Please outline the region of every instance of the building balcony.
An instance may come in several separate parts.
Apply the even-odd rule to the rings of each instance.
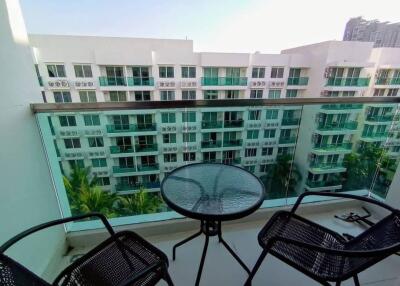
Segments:
[[[136,167],[134,166],[113,166],[113,173],[121,174],[122,173],[129,173],[136,172]]]
[[[358,125],[358,122],[356,121],[351,121],[347,122],[343,122],[339,123],[340,122],[332,123],[334,122],[321,123],[318,125],[317,130],[322,131],[333,131],[352,130],[356,130]]]
[[[284,126],[299,125],[300,121],[300,118],[282,118],[281,126],[282,125]]]
[[[345,110],[352,110],[352,109],[356,110],[361,109],[363,108],[363,104],[323,104],[322,106],[321,104],[321,109],[328,110],[340,110],[338,111]]]
[[[100,86],[125,86],[127,85],[126,78],[124,77],[112,77],[102,76],[100,77],[99,78],[99,82]]]
[[[354,87],[366,87],[369,85],[370,79],[371,78],[351,78],[341,77],[338,77],[334,78],[328,78],[326,84],[326,86],[335,86]]]
[[[247,86],[247,77],[203,77],[202,76],[201,81],[202,86]]]
[[[221,121],[202,121],[202,129],[211,129],[222,128],[223,126],[223,122]]]
[[[158,126],[154,123],[139,123],[141,124],[137,124],[137,126],[136,131],[139,132],[152,131],[156,131],[157,127]]]
[[[384,115],[374,116],[370,115],[366,117],[366,121],[375,122],[389,122],[389,123],[393,121],[394,117],[394,115]]]
[[[149,189],[153,189],[160,188],[160,183],[159,181],[157,182],[150,182],[146,183],[146,182],[141,183],[129,184],[117,184],[116,187],[116,191],[119,192],[130,192],[128,191],[134,192],[138,191],[142,188]]]
[[[362,136],[361,134],[361,139],[363,139],[369,141],[369,140],[374,141],[381,141],[386,140],[388,136],[388,132],[375,132],[367,133],[363,132]]]
[[[201,143],[201,147],[204,148],[220,148],[222,145],[220,140],[215,140],[217,141],[202,141]]]
[[[309,78],[307,77],[289,77],[287,83],[288,87],[290,85],[297,86],[301,86],[308,85]]]
[[[279,144],[292,144],[296,143],[296,137],[294,136],[290,136],[292,137],[280,137],[279,140]]]
[[[347,169],[343,166],[343,162],[311,162],[310,165],[310,171],[316,174],[329,173],[339,173],[347,171],[345,170]]]
[[[352,149],[352,143],[350,142],[344,142],[346,143],[327,144],[315,144],[313,148],[314,151],[323,152],[344,152],[351,151]]]
[[[136,144],[135,147],[135,151],[138,152],[154,152],[158,151],[158,145],[154,143],[152,144]]]
[[[226,158],[222,160],[223,165],[224,164],[231,165],[237,165],[241,164],[241,158]]]
[[[152,77],[143,78],[131,77],[127,77],[127,85],[130,86],[154,86],[154,78]]]
[[[153,171],[159,171],[159,164],[155,163],[153,164],[146,164],[138,165],[138,171],[142,172]]]
[[[135,152],[132,146],[110,146],[110,153],[113,154],[118,154],[133,153]]]
[[[222,159],[203,159],[203,161],[201,162],[206,163],[210,163],[214,164],[217,163],[221,163],[222,161]]]
[[[107,125],[106,128],[108,133],[119,133],[128,132],[132,132],[136,131],[136,125],[132,124],[123,124],[119,125],[109,124],[111,125]]]
[[[377,78],[375,82],[376,85],[400,85],[400,78]]]
[[[243,127],[244,121],[243,119],[240,119],[236,120],[224,121],[224,128],[239,128]]]
[[[337,180],[329,181],[315,181],[307,180],[306,183],[306,187],[310,188],[311,189],[321,188],[328,187],[341,187],[341,181]]]
[[[236,139],[232,140],[224,140],[223,143],[223,147],[241,147],[242,145],[242,140],[240,139]]]

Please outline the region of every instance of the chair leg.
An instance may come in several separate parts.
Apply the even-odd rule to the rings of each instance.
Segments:
[[[341,284],[340,280],[339,282],[336,282],[336,286],[340,286]]]
[[[356,286],[360,286],[360,281],[359,283],[358,275],[357,274],[353,276],[354,284]]]
[[[174,284],[167,270],[165,270],[164,276],[163,278],[166,282],[168,286],[174,286]]]
[[[245,286],[251,286],[252,279],[253,279],[255,275],[262,263],[266,256],[268,252],[267,250],[263,250],[254,267],[244,285]]]

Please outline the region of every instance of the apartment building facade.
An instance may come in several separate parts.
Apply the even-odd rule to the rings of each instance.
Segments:
[[[65,113],[54,113],[49,116],[61,169],[68,174],[74,165],[91,167],[92,173],[100,177],[104,189],[126,194],[135,192],[141,185],[156,192],[164,176],[180,165],[196,162],[217,162],[239,165],[260,176],[266,175],[280,155],[292,154],[294,162],[300,166],[303,177],[298,190],[342,190],[339,176],[347,170],[342,164],[344,156],[367,143],[373,143],[388,149],[392,157],[397,159],[400,144],[395,131],[394,119],[397,113],[397,105],[334,105],[298,106],[293,105],[275,106],[207,107],[135,110]],[[183,40],[166,40],[33,35],[30,38],[44,101],[57,103],[82,102],[174,101],[187,100],[250,99],[313,97],[397,96],[400,83],[400,49],[373,49],[373,43],[332,41],[286,50],[279,54],[261,54],[193,53],[192,41]]]

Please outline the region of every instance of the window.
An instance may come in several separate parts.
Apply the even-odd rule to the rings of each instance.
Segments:
[[[271,99],[279,99],[281,94],[281,89],[270,89],[268,94],[268,98]]]
[[[63,127],[72,126],[76,126],[76,121],[75,116],[59,116],[59,121],[61,126]]]
[[[78,78],[90,78],[92,77],[92,73],[91,66],[89,65],[74,65],[75,76]]]
[[[110,185],[110,181],[109,177],[100,177],[96,178],[98,179],[97,181],[100,186],[106,186]]]
[[[283,78],[284,68],[282,67],[272,67],[271,72],[271,78]]]
[[[135,66],[137,67],[132,67],[132,75],[134,79],[134,83],[138,82],[141,86],[144,82],[145,83],[149,82],[150,76],[150,74],[149,67],[143,66]],[[139,79],[139,81],[136,81],[136,79]]]
[[[386,89],[374,89],[374,93],[373,96],[384,96],[385,90]]]
[[[176,122],[176,118],[175,113],[171,112],[172,113],[162,113],[161,115],[162,123],[174,123]]]
[[[126,91],[110,91],[109,94],[111,103],[112,102],[122,102],[127,101]]]
[[[172,66],[160,66],[159,69],[159,77],[162,78],[174,78],[174,67]]]
[[[47,65],[47,68],[49,77],[53,78],[58,77],[66,77],[66,75],[64,65],[60,64],[50,64],[52,65]]]
[[[226,90],[225,93],[225,98],[228,99],[238,99],[239,97],[239,90]]]
[[[214,67],[208,67],[203,69],[204,77],[209,78],[211,77],[212,78],[218,77],[218,73],[219,69]]]
[[[182,78],[195,78],[196,76],[196,67],[192,66],[188,66],[184,67],[181,67],[181,74]]]
[[[278,117],[278,111],[280,110],[276,109],[268,109],[270,110],[266,110],[266,119],[277,119]]]
[[[276,133],[276,130],[274,129],[265,129],[264,132],[264,138],[274,138]]]
[[[254,171],[255,173],[255,167],[257,166],[253,165],[247,165],[249,166],[244,166],[244,169],[248,171],[253,173]]]
[[[168,144],[172,143],[176,143],[176,134],[174,133],[170,133],[166,134],[163,134],[163,143]]]
[[[106,158],[96,158],[91,160],[92,162],[92,167],[94,168],[107,167],[107,163]]]
[[[294,89],[288,89],[286,92],[286,98],[296,98],[297,96],[298,90]]]
[[[72,102],[71,95],[69,91],[54,91],[53,94],[54,94],[54,98],[56,103],[65,103]]]
[[[164,162],[176,162],[177,160],[177,155],[176,153],[172,153],[170,154],[164,154]]]
[[[123,69],[122,67],[114,66],[107,66],[106,68],[106,72],[108,84],[109,85],[115,86],[120,85],[126,85],[126,81],[125,81]]]
[[[196,142],[196,133],[184,133],[182,134],[183,136],[183,142],[187,143],[188,142]]]
[[[134,93],[135,97],[135,101],[150,101],[151,99],[150,91],[135,91]]]
[[[196,112],[192,111],[187,111],[189,112],[182,112],[182,122],[196,122]]]
[[[195,100],[196,98],[196,90],[182,90],[182,100]]]
[[[252,89],[250,92],[250,98],[254,99],[261,98],[262,98],[263,94],[263,90],[259,89]]]
[[[271,166],[267,164],[264,164],[260,165],[260,172],[262,173],[266,173],[270,170]]]
[[[100,120],[99,115],[85,115],[83,116],[84,120],[85,126],[99,126],[100,124]]]
[[[204,93],[204,99],[207,100],[211,100],[218,99],[218,91],[216,90],[205,90]]]
[[[183,161],[187,162],[190,161],[195,161],[196,159],[195,152],[187,152],[183,153]]]
[[[164,90],[160,91],[160,100],[163,101],[168,101],[175,100],[175,91],[169,90]]]
[[[250,110],[248,116],[248,120],[260,120],[261,112],[261,110]]]
[[[399,89],[397,88],[393,88],[395,89],[389,89],[388,92],[387,96],[397,96],[398,92]]]
[[[104,147],[104,145],[103,138],[101,137],[89,137],[88,139],[89,147]]]
[[[83,90],[79,91],[80,101],[83,102],[97,102],[96,96],[96,92],[91,90],[90,91],[86,91]]]
[[[255,157],[257,152],[257,148],[246,148],[245,151],[245,157]]]
[[[271,156],[273,153],[273,148],[271,147],[264,147],[266,148],[262,148],[262,156]]]
[[[68,162],[70,166],[71,169],[80,168],[85,168],[84,161],[85,160],[79,159],[77,160],[68,160]]]
[[[343,97],[354,97],[355,95],[355,91],[343,91],[342,94]]]
[[[260,130],[248,130],[247,133],[247,139],[258,139],[259,131]]]
[[[264,78],[265,76],[265,68],[263,67],[253,67],[252,72],[252,78]]]
[[[79,138],[66,138],[68,139],[64,139],[65,148],[68,149],[81,148],[81,146]]]

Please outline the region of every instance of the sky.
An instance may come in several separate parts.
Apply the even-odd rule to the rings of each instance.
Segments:
[[[20,0],[28,33],[135,37],[156,38],[191,39],[194,43],[194,50],[200,52],[248,52],[277,53],[287,48],[329,40],[341,40],[347,20],[353,17],[362,16],[367,19],[378,19],[382,21],[400,22],[400,0],[394,0],[283,0],[92,0]]]

